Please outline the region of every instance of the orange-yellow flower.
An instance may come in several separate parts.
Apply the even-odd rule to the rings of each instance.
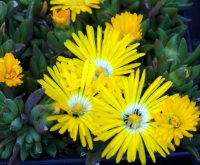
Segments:
[[[143,15],[139,14],[138,16],[136,13],[132,14],[129,12],[123,12],[125,13],[118,14],[114,17],[111,18],[111,25],[110,23],[106,23],[106,26],[112,29],[115,29],[120,31],[122,35],[131,34],[134,36],[133,41],[140,40],[142,37],[141,20],[142,22]]]
[[[0,67],[1,65],[0,74],[0,82],[2,82],[6,84],[6,85],[10,87],[19,85],[23,83],[24,82],[20,79],[24,76],[20,73],[22,73],[22,67],[18,64],[20,64],[20,61],[14,58],[14,55],[11,53],[6,53],[4,57],[2,58],[0,58]]]
[[[200,116],[200,111],[198,111],[198,106],[197,108],[196,103],[189,100],[188,96],[181,97],[178,95],[173,95],[168,98],[161,107],[160,109],[161,111],[155,117],[155,119],[158,125],[157,134],[158,137],[162,137],[162,139],[168,143],[170,143],[173,139],[174,141],[176,146],[180,145],[180,141],[184,136],[190,138],[194,135],[189,131],[197,131],[196,127],[200,119],[199,114]]]
[[[55,25],[58,27],[62,28],[69,24],[70,20],[70,11],[68,10],[59,10],[59,11],[57,10],[53,10],[52,17],[52,19]]]

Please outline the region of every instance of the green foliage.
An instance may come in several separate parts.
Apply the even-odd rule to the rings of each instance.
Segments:
[[[0,123],[0,159],[7,159],[11,156],[14,151],[13,149],[17,147],[19,148],[18,152],[22,161],[26,159],[29,156],[35,158],[41,155],[44,149],[50,156],[55,156],[58,150],[62,149],[67,145],[60,140],[53,137],[48,133],[48,128],[51,124],[51,122],[47,121],[46,118],[49,115],[53,113],[52,101],[45,99],[41,100],[43,96],[43,90],[39,89],[30,95],[25,103],[23,102],[22,97],[18,97],[14,99],[8,99],[0,90],[0,106],[1,104],[0,115],[1,120]]]

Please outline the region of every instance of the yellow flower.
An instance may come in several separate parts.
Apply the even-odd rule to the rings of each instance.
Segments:
[[[157,123],[159,126],[157,131],[157,135],[161,137],[162,137],[162,139],[168,142],[171,142],[174,138],[175,145],[180,145],[180,140],[184,137],[182,136],[191,137],[194,136],[188,131],[195,131],[197,130],[195,126],[197,126],[198,122],[199,120],[200,122],[199,114],[200,116],[200,111],[198,111],[198,107],[194,106],[197,104],[195,102],[191,102],[188,97],[188,96],[181,97],[178,95],[173,95],[168,98],[160,109],[161,111],[156,116],[155,114],[155,119]]]
[[[120,14],[115,15],[117,16],[111,18],[111,25],[110,23],[106,23],[106,26],[110,28],[111,29],[115,29],[121,31],[121,34],[124,35],[128,34],[132,34],[133,38],[133,41],[140,40],[142,38],[142,34],[141,23],[143,16],[141,14],[137,15],[136,13],[132,14],[129,12],[125,12]]]
[[[20,79],[24,76],[20,73],[22,73],[22,67],[19,65],[20,63],[21,62],[16,59],[15,59],[13,54],[11,53],[6,53],[4,57],[2,58],[0,58],[0,67],[1,65],[0,74],[0,82],[2,82],[6,84],[6,85],[10,87],[19,85],[23,83],[24,82]]]
[[[53,10],[52,17],[53,22],[54,22],[57,27],[61,27],[62,28],[69,24],[70,20],[70,11],[68,10],[62,10],[56,11],[58,10]]]
[[[70,9],[71,11],[72,21],[74,22],[76,19],[76,15],[79,14],[81,13],[79,12],[87,12],[91,14],[92,14],[92,8],[96,8],[96,9],[100,8],[99,5],[102,1],[103,0],[50,0],[50,4],[53,5],[55,5],[50,9],[53,10],[61,9],[63,10]]]
[[[91,134],[95,134],[97,126],[93,118],[93,111],[97,106],[92,102],[92,98],[96,96],[98,89],[99,84],[103,83],[104,80],[100,76],[98,80],[93,80],[92,76],[95,70],[94,64],[89,66],[87,60],[83,69],[83,75],[80,80],[74,72],[70,70],[68,65],[65,63],[57,63],[52,69],[48,67],[48,71],[51,77],[44,75],[44,80],[37,81],[43,86],[41,87],[45,89],[45,93],[55,101],[63,113],[60,112],[60,114],[50,116],[46,119],[50,120],[54,120],[58,122],[49,131],[54,131],[58,130],[61,135],[67,131],[70,133],[70,137],[75,141],[76,141],[78,134],[82,145],[84,147],[88,146],[91,150],[93,148],[93,144]]]
[[[86,28],[87,34],[88,35],[84,35],[80,30],[77,35],[73,32],[72,36],[75,42],[68,40],[64,43],[67,48],[76,56],[79,57],[73,59],[77,69],[77,71],[82,72],[83,65],[86,60],[95,65],[95,72],[94,77],[98,77],[103,72],[104,76],[109,78],[115,76],[113,77],[118,77],[132,72],[134,68],[139,66],[141,63],[132,63],[137,59],[145,55],[142,53],[137,53],[137,49],[136,49],[139,45],[139,43],[135,44],[131,44],[133,36],[129,34],[122,38],[120,36],[120,32],[116,30],[110,30],[106,28],[103,34],[102,29],[99,25],[97,29],[97,33],[96,37],[93,27],[88,25]],[[68,63],[72,60],[67,58],[61,57],[58,58],[59,61],[64,61]]]
[[[154,153],[157,152],[161,154],[164,158],[166,156],[165,151],[168,155],[169,152],[165,144],[160,143],[155,137],[156,124],[153,120],[152,114],[156,113],[159,107],[162,103],[168,96],[162,96],[170,87],[173,84],[169,81],[162,84],[165,79],[160,76],[146,89],[146,91],[142,92],[144,86],[145,78],[145,70],[142,74],[140,79],[140,73],[139,68],[137,71],[133,72],[130,76],[123,79],[123,88],[121,91],[117,83],[113,83],[114,92],[113,90],[112,93],[109,89],[103,86],[100,89],[100,96],[99,96],[102,100],[102,102],[94,98],[94,102],[98,105],[94,112],[95,112],[96,116],[96,120],[100,127],[97,133],[95,140],[108,141],[109,139],[109,143],[104,150],[102,154],[102,157],[110,158],[116,154],[116,162],[119,163],[125,153],[126,153],[128,162],[134,162],[136,158],[137,152],[138,152],[141,163],[146,164],[145,147],[154,162],[156,162],[155,158]]]

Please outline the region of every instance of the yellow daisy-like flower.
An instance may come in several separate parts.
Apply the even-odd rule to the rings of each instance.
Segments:
[[[106,26],[110,28],[111,29],[115,29],[120,30],[122,35],[131,34],[132,34],[133,38],[133,41],[139,40],[143,37],[142,36],[141,22],[143,18],[143,15],[139,14],[138,16],[136,13],[132,14],[129,12],[123,12],[125,13],[118,14],[114,17],[111,18],[111,25],[110,23],[106,23]]]
[[[19,85],[23,83],[24,82],[20,79],[24,76],[20,73],[22,73],[22,67],[20,65],[20,61],[17,60],[12,53],[6,53],[4,57],[2,58],[0,58],[0,67],[1,65],[0,74],[0,82],[2,82],[6,84],[6,85],[10,87]]]
[[[54,100],[59,107],[63,113],[55,115],[50,116],[46,119],[50,120],[54,120],[58,122],[49,131],[54,131],[58,130],[61,135],[67,131],[70,133],[70,136],[75,142],[79,133],[80,140],[83,147],[87,146],[91,149],[93,148],[93,144],[92,140],[91,133],[94,134],[97,128],[97,126],[93,118],[93,111],[97,106],[92,102],[92,98],[97,94],[99,84],[103,83],[103,76],[99,76],[99,78],[94,81],[92,76],[95,70],[94,64],[89,66],[87,60],[83,69],[82,79],[77,78],[76,74],[72,71],[68,69],[68,65],[65,63],[57,63],[52,69],[48,67],[48,71],[51,77],[44,75],[44,80],[37,81],[43,86],[41,87],[45,89],[45,93]]]
[[[53,5],[55,5],[50,9],[53,10],[61,9],[63,10],[70,9],[71,11],[72,21],[74,22],[76,19],[76,15],[79,14],[81,13],[79,12],[87,12],[91,14],[92,14],[92,8],[96,8],[97,9],[101,7],[99,6],[102,1],[103,0],[50,0],[50,4]]]
[[[89,59],[89,63],[95,64],[96,69],[94,77],[98,77],[102,73],[107,77],[118,77],[132,72],[134,68],[138,67],[141,63],[132,63],[137,59],[145,55],[144,53],[137,53],[137,49],[136,49],[139,45],[139,43],[131,44],[133,36],[129,34],[122,38],[119,31],[115,30],[110,30],[106,28],[103,34],[102,29],[99,25],[97,29],[97,33],[96,37],[93,27],[88,25],[86,28],[87,34],[88,35],[84,35],[80,30],[77,35],[73,32],[72,36],[75,42],[68,40],[64,43],[67,48],[79,59],[75,58],[73,60],[75,64],[78,69],[77,71],[81,72],[83,67],[84,62]],[[67,62],[68,64],[71,59],[66,58],[62,57],[59,57],[58,60]]]
[[[70,11],[68,10],[62,10],[56,11],[58,10],[53,10],[52,17],[52,19],[56,26],[62,28],[68,25],[70,21]]]
[[[157,123],[159,126],[157,130],[157,134],[158,138],[160,136],[164,140],[168,142],[174,141],[176,146],[180,145],[180,140],[184,137],[182,136],[188,137],[192,137],[193,135],[188,131],[197,131],[196,127],[198,123],[199,120],[200,122],[200,111],[198,111],[198,107],[194,106],[197,104],[195,102],[191,102],[188,97],[188,96],[181,97],[178,95],[173,95],[166,100],[161,108],[161,112],[154,116]]]
[[[102,157],[110,158],[116,154],[116,162],[119,163],[125,153],[126,153],[128,162],[134,162],[136,158],[137,152],[138,152],[141,163],[146,164],[145,149],[146,148],[153,161],[156,162],[154,154],[156,151],[165,157],[165,152],[169,154],[169,152],[165,144],[160,143],[155,137],[156,124],[153,120],[153,114],[159,110],[159,107],[162,103],[168,96],[162,96],[170,87],[173,84],[169,81],[162,84],[165,79],[160,76],[147,88],[145,92],[142,92],[144,86],[145,78],[145,72],[144,70],[140,79],[140,70],[135,71],[130,76],[123,79],[123,85],[124,89],[120,90],[119,86],[114,83],[113,84],[114,91],[111,92],[109,89],[103,86],[100,89],[100,97],[103,101],[102,102],[94,98],[94,102],[98,105],[95,112],[97,119],[96,119],[100,126],[99,131],[95,140],[107,141],[110,140],[109,144],[107,145],[102,154]]]

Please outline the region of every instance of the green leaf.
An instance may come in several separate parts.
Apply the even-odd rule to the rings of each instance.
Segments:
[[[14,34],[14,37],[13,38],[16,43],[26,43],[31,39],[32,33],[32,26],[33,22],[31,22],[32,20],[25,19],[16,30]]]
[[[161,44],[166,45],[168,38],[167,34],[166,33],[163,29],[159,28],[158,27],[157,33],[159,37],[159,40],[163,43]]]
[[[36,57],[36,61],[37,67],[39,72],[42,73],[45,71],[47,67],[47,63],[45,58],[44,57],[44,56],[40,50],[35,44],[33,47],[33,56]]]
[[[87,154],[86,158],[85,165],[93,165],[98,162],[100,162],[101,158],[101,155],[106,145],[106,143],[104,143],[98,142],[100,143],[96,143],[93,150],[92,151],[88,151]]]
[[[165,7],[161,9],[161,13],[163,14],[167,14],[171,17],[175,17],[178,11],[178,9],[174,7]]]
[[[190,80],[190,81],[186,83],[186,82],[181,86],[175,85],[174,88],[175,89],[181,92],[187,91],[191,89],[192,88],[194,84],[192,80]]]
[[[160,40],[156,39],[154,45],[154,53],[156,57],[160,57],[165,55],[164,51],[164,47],[161,41],[160,43]]]
[[[55,144],[52,143],[46,146],[44,146],[45,151],[49,154],[48,155],[52,156],[50,157],[55,157],[57,152],[57,149]]]
[[[15,98],[15,101],[18,107],[20,114],[23,113],[24,109],[24,103],[22,97],[23,96],[19,96]]]
[[[154,71],[152,66],[148,66],[147,68],[146,66],[146,80],[144,80],[148,83],[152,83],[155,78],[155,71]]]
[[[42,152],[42,144],[40,142],[36,142],[35,147],[35,153],[37,154],[41,154]]]
[[[63,149],[68,145],[61,140],[59,139],[54,139],[54,142],[53,142],[59,150]]]
[[[35,78],[39,78],[40,76],[39,77],[40,73],[38,71],[37,61],[35,56],[32,56],[30,60],[30,64],[29,68],[32,74]]]
[[[0,55],[1,57],[5,55],[4,54],[12,51],[14,44],[12,40],[7,40],[7,41],[3,43],[0,47],[1,48]]]
[[[184,36],[187,29],[187,26],[183,24],[179,25],[181,26],[175,26],[174,28],[170,28],[166,31],[168,35],[172,35],[177,34],[182,37]]]
[[[27,77],[25,80],[25,84],[27,92],[30,93],[31,93],[38,89],[38,85],[36,80],[30,77]]]
[[[183,37],[182,39],[179,46],[178,51],[178,56],[181,62],[182,61],[183,62],[188,56],[189,55],[188,52],[187,47],[187,43],[185,39]]]
[[[0,157],[2,158],[0,159],[8,159],[10,157],[13,150],[14,142],[11,142],[6,145],[5,146],[4,151],[2,152]]]
[[[169,63],[166,57],[164,56],[162,56],[158,58],[157,65],[157,71],[159,75],[161,75],[169,69]]]
[[[172,22],[169,17],[168,15],[162,16],[164,15],[160,15],[158,18],[158,20],[160,24],[159,23],[159,28],[161,28],[165,30],[169,28],[172,23]]]
[[[8,112],[10,113],[4,112],[3,115],[3,121],[7,123],[9,123],[13,121],[15,119],[16,115],[13,115],[15,114]]]
[[[188,58],[182,63],[185,64],[190,64],[194,62],[196,62],[196,61],[200,56],[200,45],[199,45],[192,54],[188,56]]]
[[[178,49],[178,42],[177,44],[178,39],[178,35],[174,34],[176,35],[172,35],[174,36],[170,38],[165,48],[165,55],[169,58],[175,60],[177,60],[178,56],[177,47]]]
[[[5,100],[6,97],[5,96],[1,90],[0,93],[0,100],[1,102]]]
[[[10,130],[15,131],[17,131],[21,129],[23,125],[22,122],[21,118],[19,117],[18,117],[14,120],[13,120],[10,126]]]
[[[61,45],[59,41],[56,37],[54,33],[53,32],[49,32],[47,35],[47,42],[48,46],[54,50],[63,50],[64,48],[64,44]]]
[[[43,89],[39,89],[35,91],[31,94],[30,95],[25,103],[25,110],[26,114],[30,114],[31,111],[34,106],[39,102],[42,97],[44,93],[44,90]]]
[[[144,19],[146,20],[142,21],[142,36],[144,37],[145,36],[147,31],[148,31],[150,24],[150,19]]]
[[[200,65],[195,65],[197,66],[193,66],[191,69],[191,76],[190,76],[192,80],[196,79],[200,74]]]
[[[25,143],[24,142],[26,136],[26,133],[23,134],[17,137],[16,142],[17,145],[21,147],[23,147],[21,146]]]
[[[30,1],[28,8],[27,15],[27,19],[33,19],[34,17],[35,16],[39,14],[42,8],[42,4],[41,0],[34,0]]]
[[[17,115],[19,111],[18,108],[18,107],[14,101],[10,99],[7,99],[7,97],[4,101],[4,102],[6,105],[11,111],[14,115]]]
[[[22,161],[23,161],[28,158],[29,154],[30,153],[26,150],[25,146],[22,146],[20,150],[20,157]]]
[[[172,72],[168,75],[168,80],[171,80],[174,84],[174,85],[178,87],[179,86],[186,84],[186,83],[190,77],[190,72],[189,68],[187,68],[183,66],[184,67],[179,68]]]
[[[28,133],[25,137],[25,142],[31,144],[34,142],[33,137],[29,134]]]
[[[8,11],[7,4],[5,2],[1,1],[0,2],[0,17],[5,17],[7,14],[7,9]]]
[[[144,52],[145,53],[150,51],[154,46],[150,44],[146,44],[144,45],[140,47],[139,47],[138,51],[139,49],[139,52]]]
[[[30,117],[31,115],[32,120],[38,120],[41,114],[41,113],[45,111],[44,106],[39,104],[39,105],[34,106],[31,110]]]
[[[185,146],[184,148],[188,150],[200,163],[200,156],[198,151],[196,147],[192,146]]]
[[[15,134],[11,134],[11,135],[0,142],[0,148],[6,145],[15,139],[17,135]]]
[[[33,138],[35,142],[40,142],[41,139],[41,135],[37,132],[31,127],[29,129],[29,133]]]

